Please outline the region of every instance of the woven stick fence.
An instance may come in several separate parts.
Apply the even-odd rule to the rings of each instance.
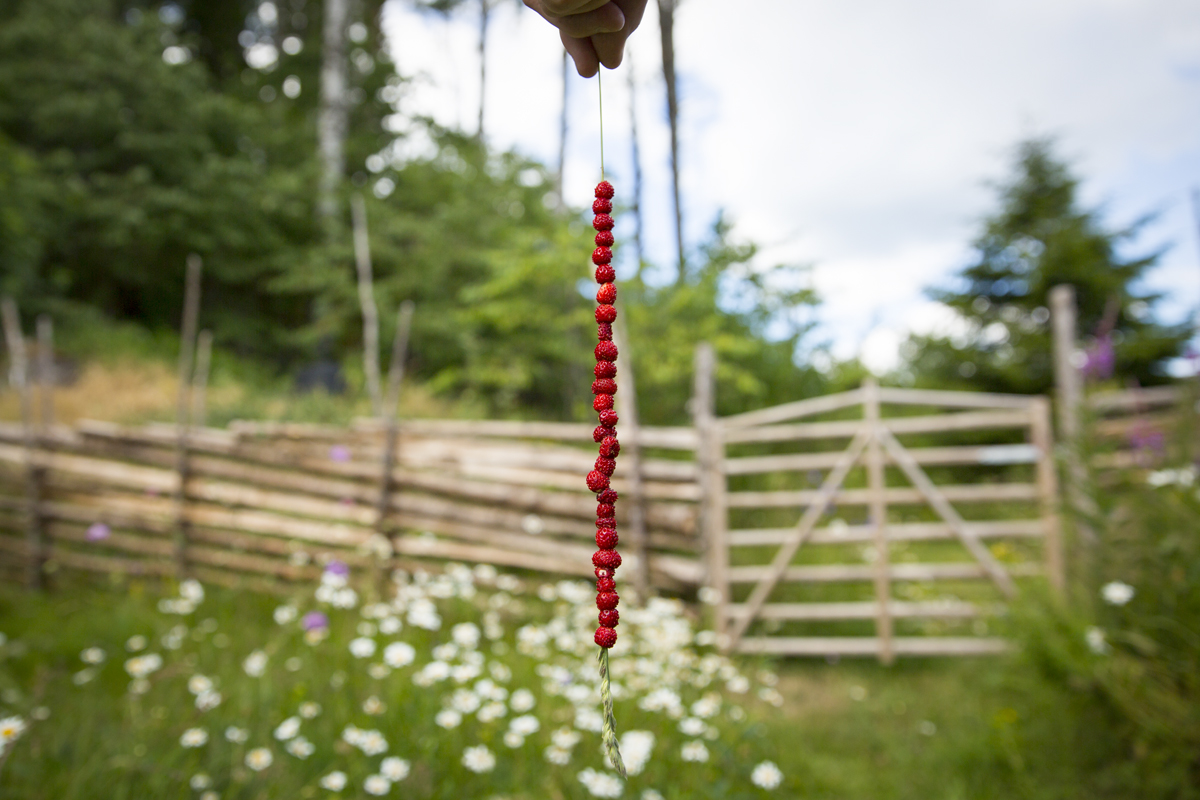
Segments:
[[[49,428],[28,448],[22,425],[0,422],[0,566],[15,571],[36,557],[50,573],[57,567],[137,574],[191,574],[214,582],[310,580],[318,575],[321,561],[336,558],[358,568],[379,569],[420,559],[466,560],[566,575],[591,575],[594,501],[580,479],[590,466],[591,426],[561,423],[410,421],[399,423],[385,504],[379,503],[386,429],[375,421],[346,429],[301,425],[236,423],[227,430],[193,429],[188,438],[187,471],[178,471],[176,425],[125,427],[96,421]],[[656,587],[677,590],[698,583],[696,469],[691,461],[643,457],[641,467],[651,583]],[[639,431],[642,448],[688,455],[697,440],[691,428],[644,428]],[[28,501],[24,487],[29,463],[38,469],[41,483],[36,512],[42,528],[41,552],[35,554],[25,533]],[[618,473],[614,485],[627,490],[629,478]],[[186,530],[186,540],[179,550],[173,537]]]

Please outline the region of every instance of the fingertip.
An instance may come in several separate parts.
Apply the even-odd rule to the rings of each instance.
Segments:
[[[598,73],[600,62],[591,39],[577,39],[562,33],[560,37],[565,49],[574,61],[578,74],[584,78],[590,78]]]

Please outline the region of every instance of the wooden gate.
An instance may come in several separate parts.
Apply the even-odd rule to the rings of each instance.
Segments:
[[[882,388],[870,380],[856,390],[717,419],[702,427],[701,464],[709,478],[704,487],[709,583],[716,591],[717,631],[727,649],[741,652],[817,656],[875,656],[888,663],[897,655],[947,655],[997,652],[1006,643],[988,633],[988,617],[1001,610],[1023,580],[1039,575],[1061,588],[1062,574],[1048,401],[1042,397]]]

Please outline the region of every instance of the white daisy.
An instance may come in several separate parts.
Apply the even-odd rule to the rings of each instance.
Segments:
[[[181,746],[188,748],[197,748],[206,744],[209,738],[207,730],[203,728],[190,728],[183,733],[180,739]]]
[[[782,781],[783,775],[777,765],[770,761],[764,761],[757,765],[752,772],[751,777],[751,782],[762,789],[772,790],[778,787]]]
[[[685,743],[681,750],[681,756],[684,761],[693,762],[707,762],[709,758],[709,753],[703,742],[696,740]]]
[[[1132,586],[1120,581],[1113,581],[1104,585],[1101,590],[1102,597],[1108,604],[1116,606],[1122,606],[1128,603],[1133,597],[1135,592]]]
[[[341,771],[334,771],[320,778],[319,785],[323,788],[332,791],[341,791],[347,784],[347,777],[345,773]]]
[[[271,751],[264,747],[261,747],[250,750],[245,757],[245,763],[248,768],[255,771],[261,771],[269,767],[273,762],[273,755]]]
[[[469,770],[478,774],[489,772],[495,768],[496,758],[486,745],[479,745],[465,749],[462,758],[462,764]]]
[[[390,781],[397,782],[405,779],[410,774],[410,765],[409,761],[395,756],[391,756],[383,759],[380,765],[380,773]]]
[[[364,790],[369,794],[377,796],[381,796],[387,794],[391,788],[391,783],[387,778],[382,775],[376,774],[367,777],[364,782]]]

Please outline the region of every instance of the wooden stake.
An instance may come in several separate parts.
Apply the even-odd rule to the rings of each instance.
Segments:
[[[873,535],[873,546],[876,550],[874,581],[877,607],[876,624],[876,636],[880,646],[878,659],[885,664],[891,664],[894,659],[892,618],[890,613],[889,550],[887,536],[887,508],[884,461],[877,431],[881,421],[880,392],[878,384],[872,377],[863,382],[863,398],[864,417],[871,432],[865,456],[870,497],[869,508],[869,517]]]
[[[176,424],[176,468],[177,484],[175,492],[175,561],[177,573],[182,577],[186,572],[187,525],[186,512],[186,487],[188,475],[188,448],[190,431],[189,418],[189,403],[191,392],[194,350],[198,320],[201,286],[202,262],[198,255],[192,253],[187,260],[183,316],[181,328],[181,343],[178,372],[178,394]]]
[[[40,425],[44,432],[49,430],[54,424],[54,406],[53,402],[55,379],[53,336],[53,324],[49,315],[43,314],[38,316],[36,325],[38,345],[38,366],[37,373],[41,406],[41,414]]]
[[[363,320],[364,366],[364,376],[374,415],[381,418],[384,413],[379,368],[379,330],[378,313],[373,291],[373,281],[365,205],[361,194],[354,194],[351,199],[354,247],[356,263],[358,291]]]
[[[619,463],[628,481],[629,534],[637,560],[634,572],[634,587],[642,604],[648,599],[651,588],[650,575],[650,556],[648,544],[646,517],[646,503],[637,408],[637,397],[630,349],[622,317],[620,313],[613,327],[613,338],[619,352],[625,355],[623,372],[620,377],[620,389],[615,396],[621,428],[621,457]]]
[[[718,593],[716,605],[715,631],[722,639],[726,632],[726,606],[730,601],[727,577],[727,549],[725,539],[725,480],[721,470],[723,458],[723,445],[715,414],[715,379],[716,363],[714,349],[710,343],[702,342],[696,346],[694,361],[694,384],[691,410],[696,431],[698,478],[700,491],[699,514],[699,529],[701,536],[701,557],[706,566],[706,584]]]
[[[1032,442],[1039,452],[1036,468],[1044,544],[1046,572],[1051,587],[1061,598],[1065,591],[1065,580],[1058,510],[1058,496],[1057,477],[1054,460],[1049,401],[1043,397],[1037,397],[1031,409],[1030,429]]]
[[[45,556],[43,528],[40,510],[41,475],[36,463],[37,440],[34,431],[31,393],[28,378],[27,354],[18,311],[15,301],[6,296],[0,303],[0,310],[5,338],[11,359],[10,382],[18,392],[21,412],[23,448],[26,480],[26,537],[28,556],[26,577],[28,586],[32,589],[40,589],[43,584],[43,571]]]
[[[199,332],[197,343],[196,364],[191,393],[191,423],[193,427],[204,428],[206,421],[206,396],[208,379],[211,366],[212,346],[213,336],[211,330],[206,329]]]
[[[1052,288],[1050,292],[1056,395],[1060,441],[1064,444],[1067,478],[1067,495],[1069,506],[1074,513],[1075,528],[1082,542],[1088,545],[1096,544],[1097,536],[1086,518],[1095,513],[1095,507],[1086,494],[1087,473],[1080,452],[1081,443],[1079,415],[1082,398],[1082,384],[1079,370],[1073,362],[1076,350],[1076,302],[1074,286],[1060,285]]]
[[[380,478],[380,491],[377,502],[376,529],[379,534],[387,536],[387,518],[393,498],[393,469],[398,443],[397,407],[403,377],[414,305],[410,299],[402,303],[399,311],[389,367],[387,397],[382,410],[385,427],[385,437]],[[385,578],[383,566],[380,563],[376,583],[381,593]]]

